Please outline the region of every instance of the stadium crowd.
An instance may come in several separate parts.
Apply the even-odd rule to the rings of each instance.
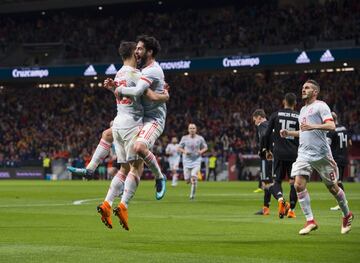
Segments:
[[[115,100],[110,92],[101,87],[91,88],[87,82],[78,82],[75,88],[57,88],[43,89],[32,87],[6,87],[0,90],[1,101],[0,106],[0,166],[13,166],[29,160],[39,160],[42,156],[88,159],[99,141],[102,131],[108,127],[116,112]],[[252,73],[235,73],[224,72],[215,74],[205,73],[191,74],[187,76],[176,74],[167,75],[167,80],[171,87],[170,92],[171,96],[168,106],[168,114],[166,127],[162,137],[155,146],[155,152],[160,155],[164,155],[166,145],[172,136],[180,137],[187,132],[186,128],[189,121],[197,124],[200,133],[207,140],[210,150],[214,149],[223,157],[230,153],[245,153],[249,154],[257,152],[254,136],[255,129],[251,119],[251,114],[254,109],[261,107],[269,115],[280,107],[283,94],[287,92],[294,92],[299,95],[299,107],[301,106],[300,87],[309,76],[303,73],[290,73],[286,75],[276,75],[272,72]],[[356,92],[360,86],[360,73],[356,71],[336,73],[317,73],[310,76],[320,82],[322,97],[339,116],[341,123],[345,124],[353,134],[360,134],[360,104]]]
[[[128,40],[135,39],[138,32],[145,32],[154,36],[159,39],[163,49],[161,55],[165,58],[182,55],[195,56],[208,55],[208,50],[217,52],[231,50],[232,54],[235,50],[247,53],[262,51],[263,46],[273,46],[299,44],[304,48],[312,48],[315,42],[320,41],[345,40],[354,40],[359,44],[360,20],[360,2],[355,0],[325,1],[323,5],[313,2],[309,5],[304,7],[278,6],[277,1],[264,1],[252,2],[247,4],[243,1],[230,3],[226,1],[217,4],[201,5],[194,3],[182,8],[175,5],[147,5],[134,10],[133,4],[131,9],[125,5],[115,6],[105,6],[103,11],[99,11],[93,7],[84,8],[69,12],[65,10],[56,11],[50,11],[44,15],[37,13],[31,13],[24,15],[4,15],[0,17],[0,54],[10,50],[12,46],[21,43],[40,43],[59,42],[64,44],[63,60],[78,58],[83,58],[94,63],[104,59],[116,57],[117,44],[124,39]],[[89,12],[92,18],[89,20]]]

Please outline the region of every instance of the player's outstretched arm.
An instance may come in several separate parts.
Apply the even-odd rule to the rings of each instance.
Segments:
[[[209,148],[205,147],[203,148],[199,151],[200,156],[201,155],[204,154],[208,149]]]
[[[283,138],[290,137],[288,136],[295,137],[299,137],[299,131],[290,131],[285,129],[281,129],[283,130],[280,130],[280,136]]]
[[[126,86],[120,86],[116,88],[115,93],[120,95],[127,96],[138,97],[144,94],[145,90],[150,87],[150,83],[147,81],[141,78],[138,82],[136,86],[124,87]]]
[[[304,131],[308,131],[316,129],[318,130],[322,130],[331,131],[335,130],[336,126],[334,122],[329,120],[324,123],[320,124],[312,124],[302,123],[300,127],[301,130]]]
[[[166,90],[165,89],[163,93],[157,93],[152,90],[148,88],[144,93],[147,98],[153,101],[160,102],[166,102],[168,101],[170,97],[168,91]]]

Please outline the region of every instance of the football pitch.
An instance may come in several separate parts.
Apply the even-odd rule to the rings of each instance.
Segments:
[[[153,181],[142,181],[135,197],[129,207],[129,231],[123,230],[114,216],[112,229],[107,229],[102,223],[95,207],[103,200],[110,181],[0,181],[0,262],[127,262],[296,262],[356,262],[360,257],[360,184],[350,183],[344,184],[350,206],[355,216],[352,231],[346,235],[340,235],[341,215],[340,211],[330,211],[329,208],[336,205],[335,200],[327,191],[322,183],[309,183],[309,188],[313,211],[319,225],[319,229],[307,236],[299,236],[298,232],[305,220],[298,205],[296,209],[297,219],[277,218],[277,202],[272,198],[271,216],[257,216],[253,214],[262,207],[263,194],[253,193],[257,182],[199,182],[196,200],[192,201],[188,199],[190,188],[183,182],[173,189],[168,181],[168,190],[164,200],[155,201]],[[289,187],[284,183],[286,198]]]

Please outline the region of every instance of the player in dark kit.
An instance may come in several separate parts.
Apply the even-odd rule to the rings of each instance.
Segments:
[[[338,123],[338,119],[336,113],[332,111],[332,116],[336,124],[335,131],[330,131],[327,135],[329,144],[330,144],[332,154],[334,159],[337,164],[339,171],[338,182],[338,186],[344,191],[343,180],[345,169],[348,164],[348,147],[352,145],[352,142],[349,134],[346,128]],[[338,205],[329,209],[334,210],[332,211],[340,210],[340,207]]]
[[[264,191],[264,204],[262,210],[254,214],[263,215],[269,215],[270,211],[269,207],[271,198],[271,193],[269,189],[272,183],[272,161],[268,161],[266,158],[266,151],[260,145],[264,145],[263,138],[268,126],[268,122],[266,118],[266,115],[263,109],[258,109],[254,111],[252,117],[253,121],[256,127],[256,139],[258,143],[259,149],[259,155],[261,159],[261,169],[260,174],[261,184]]]
[[[291,137],[282,138],[280,135],[280,130],[284,129],[291,130],[299,130],[299,124],[298,120],[299,114],[294,109],[296,102],[296,95],[293,93],[287,93],[284,98],[283,102],[284,108],[272,114],[270,118],[268,127],[264,135],[263,146],[266,150],[268,160],[274,159],[274,179],[275,181],[273,185],[270,189],[275,197],[278,201],[278,210],[279,218],[282,218],[287,215],[290,219],[296,217],[294,210],[297,200],[297,195],[294,186],[294,179],[290,177],[293,162],[296,160],[299,143],[299,138]],[[290,206],[283,197],[282,182],[288,175],[290,186]],[[273,150],[271,152],[271,146],[273,146]]]

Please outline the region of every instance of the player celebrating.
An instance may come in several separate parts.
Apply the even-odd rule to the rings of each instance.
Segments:
[[[178,175],[177,171],[179,167],[180,157],[180,153],[178,152],[178,148],[179,146],[178,141],[176,137],[173,137],[171,141],[172,142],[168,144],[165,151],[168,156],[168,161],[172,176],[172,186],[176,186],[177,184],[178,179]]]
[[[348,147],[352,145],[352,140],[348,137],[349,135],[347,130],[345,126],[339,124],[337,116],[335,112],[332,112],[332,116],[335,122],[336,126],[335,131],[330,131],[327,135],[328,139],[334,159],[336,162],[339,170],[338,181],[338,185],[344,192],[344,187],[342,182],[343,180],[345,169],[348,163]],[[338,205],[330,209],[336,211],[341,209]]]
[[[115,215],[119,217],[121,225],[127,230],[129,230],[128,223],[128,214],[127,210],[129,202],[134,195],[138,186],[142,172],[142,161],[138,159],[133,147],[134,143],[143,124],[143,109],[140,97],[120,97],[115,92],[117,107],[117,115],[114,120],[112,130],[117,158],[117,161],[122,164],[121,169],[112,180],[106,197],[103,203],[97,207],[98,211],[101,215],[101,219],[106,226],[112,229],[112,224],[110,216],[111,212],[111,207],[115,197],[121,195],[124,187],[124,193],[122,196],[120,204],[114,210]],[[119,49],[119,52],[123,60],[124,65],[118,72],[114,81],[121,83],[128,83],[135,86],[141,75],[140,71],[136,69],[136,60],[134,54],[136,46],[136,42],[122,42]],[[158,101],[166,101],[168,98],[168,93],[158,94],[148,89],[145,93],[152,99]],[[104,87],[111,89],[113,82],[110,78],[104,81]]]
[[[139,134],[134,147],[136,152],[145,162],[155,176],[156,180],[156,199],[161,199],[165,195],[166,189],[166,176],[164,176],[154,155],[150,150],[154,144],[156,140],[162,133],[164,129],[166,116],[166,106],[165,102],[155,102],[143,97],[143,103],[144,111],[143,127]],[[115,92],[119,95],[128,96],[139,96],[143,94],[145,90],[149,88],[157,93],[163,93],[165,89],[164,73],[161,67],[155,60],[156,55],[160,50],[160,44],[154,37],[142,35],[137,38],[136,56],[138,64],[141,69],[142,75],[136,86],[123,85],[117,88]]]
[[[189,123],[188,130],[189,134],[182,137],[178,149],[182,154],[183,168],[184,178],[187,184],[191,183],[190,200],[194,200],[196,191],[198,178],[197,175],[201,168],[201,163],[202,155],[206,152],[208,148],[205,139],[201,136],[197,134],[197,128],[195,124]]]
[[[296,159],[299,142],[297,137],[290,137],[282,138],[280,135],[280,130],[284,129],[293,130],[299,130],[298,113],[294,109],[296,102],[296,95],[293,93],[287,93],[284,98],[283,103],[284,107],[285,108],[273,113],[270,117],[268,127],[265,133],[264,138],[265,147],[267,151],[267,159],[269,160],[274,159],[274,177],[275,181],[273,186],[272,191],[278,201],[278,212],[279,218],[283,218],[286,214],[290,218],[295,218],[296,216],[294,210],[297,200],[296,191],[294,185],[294,179],[290,178],[292,165]],[[287,212],[288,205],[283,196],[283,192],[281,184],[284,179],[288,175],[290,187],[290,210]],[[273,152],[270,151],[273,142]]]
[[[344,191],[338,186],[336,177],[338,172],[337,166],[332,156],[330,147],[326,139],[326,133],[331,130],[335,130],[335,125],[328,105],[324,102],[317,99],[320,89],[319,84],[315,81],[310,79],[305,82],[302,88],[302,98],[305,103],[301,110],[299,115],[300,131],[291,131],[287,129],[279,131],[282,137],[294,136],[299,137],[300,141],[298,151],[298,156],[295,163],[293,164],[291,176],[295,178],[295,187],[298,197],[299,203],[306,218],[306,224],[299,232],[300,235],[305,235],[318,228],[318,226],[314,218],[311,207],[309,194],[306,188],[307,182],[311,174],[314,169],[318,172],[329,191],[333,194],[339,205],[343,214],[343,221],[341,227],[341,234],[348,233],[351,229],[351,225],[354,217],[352,213],[349,209]]]

